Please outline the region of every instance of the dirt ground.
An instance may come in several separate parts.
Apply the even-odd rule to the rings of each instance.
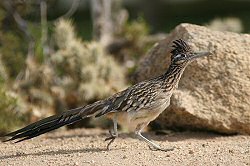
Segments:
[[[143,134],[163,147],[176,147],[173,151],[166,152],[160,151],[151,151],[145,143],[137,139],[131,134],[120,134],[120,137],[113,143],[110,151],[105,150],[107,143],[103,140],[108,136],[107,131],[96,129],[75,129],[77,130],[63,131],[62,130],[50,133],[34,139],[17,144],[7,143],[0,143],[0,166],[11,165],[25,165],[39,166],[50,165],[81,165],[85,166],[92,165],[100,166],[127,165],[155,165],[210,165],[228,165],[226,166],[235,165],[250,165],[250,136],[236,135],[238,136],[224,136],[202,132],[175,132],[168,135],[156,135],[152,132]]]

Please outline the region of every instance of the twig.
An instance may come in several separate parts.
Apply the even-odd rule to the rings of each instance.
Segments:
[[[28,28],[27,23],[19,14],[13,7],[10,0],[5,0],[3,4],[7,11],[12,14],[13,17],[18,26],[18,27],[25,35],[27,39],[29,44],[28,49],[28,56],[34,56],[34,52],[35,42],[33,37],[29,31]]]
[[[80,3],[80,0],[73,0],[72,3],[72,4],[69,10],[63,15],[56,19],[57,20],[63,18],[68,18],[72,16],[76,11],[77,10]]]
[[[41,0],[40,3],[41,20],[41,39],[42,49],[43,55],[45,58],[45,60],[49,52],[48,43],[47,45],[48,37],[48,33],[47,16],[47,4],[45,0]]]

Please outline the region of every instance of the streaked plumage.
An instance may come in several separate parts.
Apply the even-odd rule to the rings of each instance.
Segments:
[[[98,117],[106,115],[112,118],[114,123],[114,133],[110,132],[111,136],[105,140],[111,140],[108,145],[109,146],[118,135],[117,128],[117,122],[123,125],[130,127],[139,137],[158,150],[163,150],[159,146],[149,140],[141,135],[141,131],[153,120],[169,106],[171,96],[174,90],[178,85],[181,76],[186,66],[194,59],[198,57],[207,55],[210,53],[199,53],[199,54],[192,52],[188,44],[181,39],[173,41],[173,49],[171,52],[171,64],[168,69],[164,74],[152,79],[141,82],[130,87],[106,99],[98,101],[88,105],[67,111],[59,115],[55,115],[41,120],[16,131],[10,133],[5,136],[10,137],[7,141],[16,140],[17,143],[40,135],[65,125],[71,124],[81,120],[87,117]]]

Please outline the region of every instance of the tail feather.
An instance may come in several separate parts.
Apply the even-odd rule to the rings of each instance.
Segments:
[[[38,136],[40,135],[56,129],[62,127],[62,126],[71,124],[81,120],[84,118],[88,117],[93,116],[105,107],[105,103],[100,101],[90,105],[70,110],[65,112],[60,115],[54,115],[41,120],[31,124],[25,127],[13,132],[7,134],[3,137],[10,137],[10,138],[2,142],[12,141],[13,140],[17,140],[15,143],[21,142]]]
[[[38,136],[48,132],[56,129],[68,124],[71,124],[69,123],[71,122],[63,122],[65,123],[60,123],[56,125],[48,127],[36,132],[37,131],[34,131],[28,134],[25,135],[27,136],[19,137],[19,138],[23,138],[19,140],[14,143],[22,142],[22,141],[30,139]],[[77,118],[70,120],[73,121],[70,123],[75,122],[78,121],[82,119],[81,117],[75,117]],[[17,138],[12,139],[14,138],[11,139],[11,140],[18,139],[18,136]]]
[[[39,121],[33,123],[25,127],[10,133],[6,134],[5,137],[8,136],[15,136],[17,134],[21,133],[25,131],[28,131],[35,128],[35,127],[39,127],[39,125],[49,123],[47,122],[52,122],[57,120],[58,116],[59,115],[55,115],[48,117]]]

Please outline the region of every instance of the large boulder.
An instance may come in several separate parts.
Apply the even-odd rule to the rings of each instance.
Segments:
[[[137,82],[162,74],[168,67],[170,63],[170,51],[173,40],[181,38],[187,41],[195,51],[208,50],[214,53],[212,56],[200,59],[194,62],[187,67],[180,81],[178,90],[173,95],[171,99],[171,105],[160,116],[156,121],[161,127],[170,128],[198,129],[205,130],[209,130],[217,132],[229,134],[236,133],[245,133],[250,134],[250,35],[225,32],[213,31],[205,27],[189,24],[180,24],[170,33],[168,37],[155,45],[141,61],[134,77]]]

